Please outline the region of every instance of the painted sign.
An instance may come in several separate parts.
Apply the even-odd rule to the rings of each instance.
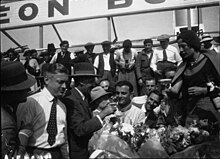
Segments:
[[[158,11],[162,10],[180,8],[193,6],[219,4],[219,0],[29,0],[27,1],[22,1],[11,3],[5,3],[0,5],[0,29],[10,29],[30,26],[43,24],[58,23],[79,20],[105,17],[110,16],[114,16],[145,12]]]

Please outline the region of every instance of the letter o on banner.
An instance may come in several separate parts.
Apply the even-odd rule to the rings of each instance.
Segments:
[[[32,3],[27,3],[29,4],[26,4],[22,6],[21,7],[19,10],[19,16],[21,20],[28,21],[33,19],[37,16],[38,12],[38,8],[37,5],[36,5]],[[26,8],[28,8],[29,6],[32,10],[32,11],[31,15],[27,16],[26,14],[25,16],[25,12]]]

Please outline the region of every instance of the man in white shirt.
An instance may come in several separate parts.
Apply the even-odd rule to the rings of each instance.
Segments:
[[[124,123],[130,124],[133,126],[135,126],[139,124],[144,122],[145,116],[144,112],[140,109],[132,104],[131,99],[132,101],[133,93],[133,85],[128,81],[119,81],[116,85],[116,96],[118,100],[118,107],[119,111],[121,111],[123,115],[120,118],[121,122]]]
[[[49,64],[45,72],[44,78],[45,86],[41,92],[32,95],[28,98],[26,102],[19,105],[17,111],[17,122],[20,129],[20,133],[25,135],[22,136],[26,137],[26,144],[22,146],[26,146],[26,151],[32,155],[44,155],[49,153],[53,159],[65,158],[69,158],[68,142],[67,137],[66,106],[58,99],[63,96],[67,88],[66,83],[68,80],[68,71],[62,64],[56,63],[54,64]]]
[[[98,78],[100,79],[96,79],[96,81],[98,84],[100,80],[104,79],[108,79],[110,81],[114,81],[116,71],[115,56],[114,52],[110,52],[111,46],[111,42],[109,41],[105,41],[103,42],[102,43],[103,53],[98,54],[95,59],[93,64],[97,71],[97,75],[98,74],[102,76]]]
[[[69,74],[73,73],[72,72],[72,68],[70,67],[74,64],[72,60],[75,59],[75,54],[71,52],[68,51],[69,46],[69,42],[65,40],[60,43],[61,52],[55,53],[55,54],[52,58],[50,62],[51,63],[60,63],[64,65],[69,71]]]
[[[160,36],[159,36],[157,40],[159,41],[161,46],[155,49],[152,59],[150,67],[154,70],[153,71],[161,76],[162,76],[163,70],[167,68],[167,67],[171,67],[178,66],[182,61],[182,59],[177,48],[171,45],[169,45],[169,40],[170,36],[165,34],[164,34]]]

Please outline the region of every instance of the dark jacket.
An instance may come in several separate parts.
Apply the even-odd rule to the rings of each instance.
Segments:
[[[67,51],[64,56],[65,57],[62,57],[61,52],[59,52],[57,58],[56,63],[60,63],[64,65],[69,71],[70,74],[71,72],[71,59],[70,54],[72,54],[68,51]]]
[[[216,80],[220,81],[220,54],[213,51],[203,51],[202,54],[206,56],[212,63],[218,74],[218,79]],[[182,83],[183,82],[179,82],[182,81],[182,75],[184,72],[186,68],[187,62],[182,62],[179,66],[175,75],[173,79],[172,80],[171,84],[174,88],[175,86],[177,87],[178,87],[180,91]],[[180,85],[178,86],[175,85]]]
[[[70,151],[69,149],[70,154],[70,158],[89,158],[88,145],[90,139],[93,135],[93,133],[103,127],[101,123],[97,117],[92,117],[92,113],[87,102],[84,101],[78,91],[74,88],[69,92],[71,93],[61,100],[66,105],[67,109],[67,130],[69,145]]]

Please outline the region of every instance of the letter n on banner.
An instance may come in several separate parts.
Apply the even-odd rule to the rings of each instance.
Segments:
[[[48,10],[49,14],[48,12],[48,17],[54,17],[54,8],[55,8],[63,15],[68,15],[69,13],[69,0],[63,0],[63,6],[58,2],[55,0],[51,1],[48,1]]]

